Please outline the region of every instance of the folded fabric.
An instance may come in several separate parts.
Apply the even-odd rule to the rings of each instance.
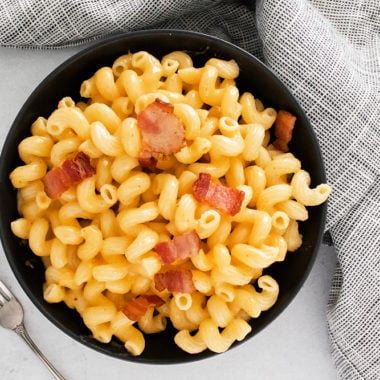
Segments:
[[[380,4],[378,0],[359,1],[355,0],[269,0],[255,1],[171,0],[156,2],[145,0],[126,1],[108,0],[68,0],[63,2],[28,0],[5,0],[0,3],[0,46],[55,48],[69,46],[103,38],[108,35],[137,29],[156,28],[176,28],[200,31],[226,39],[246,49],[270,66],[290,89],[306,112],[317,135],[325,159],[328,182],[334,187],[328,206],[327,227],[338,255],[338,266],[333,279],[327,311],[327,316],[332,352],[338,373],[342,379],[378,379],[380,375],[380,144]]]
[[[319,139],[326,165],[327,177],[334,189],[329,203],[327,226],[338,256],[338,266],[333,281],[327,311],[329,332],[333,356],[339,375],[344,379],[379,379],[380,371],[380,151],[380,3],[376,1],[359,2],[355,1],[284,1],[262,1],[257,8],[257,26],[263,46],[265,62],[275,70],[280,77],[290,88],[305,110]]]
[[[59,1],[49,0],[3,0],[0,4],[0,46],[35,47],[54,48],[80,44],[105,37],[107,35],[139,29],[160,27],[165,28],[176,28],[201,31],[230,40],[252,52],[260,52],[257,34],[255,30],[254,7],[254,1],[237,1],[225,2],[221,0],[169,0],[160,2],[144,0],[88,0],[84,1],[78,0]]]

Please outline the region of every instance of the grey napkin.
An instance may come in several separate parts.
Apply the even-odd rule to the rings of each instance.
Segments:
[[[122,1],[112,0],[44,0],[3,0],[0,4],[0,46],[55,48],[88,42],[119,32],[155,27],[188,29],[205,32],[228,40],[248,50],[271,67],[288,86],[305,110],[319,139],[325,160],[328,180],[334,189],[329,201],[327,227],[338,256],[338,265],[334,276],[327,308],[327,317],[332,353],[338,373],[342,379],[380,379],[380,59],[380,0],[268,0],[258,1],[168,0],[159,2],[147,0]]]

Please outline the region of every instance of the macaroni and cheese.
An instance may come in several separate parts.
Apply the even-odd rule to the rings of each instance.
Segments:
[[[274,305],[280,292],[276,279],[264,273],[265,268],[276,262],[285,260],[288,252],[297,250],[303,242],[297,224],[308,219],[307,206],[316,206],[326,201],[331,189],[326,183],[310,189],[310,177],[297,157],[276,147],[271,132],[278,115],[275,109],[266,107],[249,92],[240,93],[235,81],[239,74],[239,67],[234,60],[210,59],[201,67],[194,67],[190,55],[180,51],[173,52],[159,59],[144,51],[122,55],[108,67],[102,67],[82,83],[80,90],[82,100],[77,102],[69,97],[63,98],[48,118],[40,117],[31,125],[31,135],[19,143],[19,155],[25,164],[14,169],[10,176],[13,186],[18,189],[18,207],[21,217],[11,223],[12,232],[22,239],[27,239],[34,254],[41,257],[46,267],[44,297],[50,303],[64,302],[79,313],[95,338],[107,344],[115,336],[132,355],[141,355],[145,346],[144,335],[164,331],[169,319],[176,330],[175,343],[186,352],[194,354],[208,349],[215,352],[224,352],[236,341],[243,340],[252,329],[248,321]]]

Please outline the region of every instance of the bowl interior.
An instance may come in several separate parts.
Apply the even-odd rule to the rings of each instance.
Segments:
[[[26,243],[13,235],[10,229],[10,222],[18,217],[16,199],[16,193],[9,180],[9,174],[17,166],[21,164],[16,147],[22,139],[29,135],[32,122],[39,116],[48,116],[55,108],[61,98],[68,95],[78,101],[80,84],[102,66],[111,64],[119,56],[129,51],[133,52],[145,50],[158,57],[175,50],[184,50],[192,56],[195,66],[202,66],[208,58],[215,57],[236,60],[241,70],[237,83],[241,93],[246,90],[251,92],[267,106],[290,111],[298,117],[290,149],[302,162],[303,167],[311,173],[312,185],[325,181],[324,169],[317,141],[304,113],[293,96],[269,69],[251,55],[239,48],[222,40],[201,34],[181,31],[152,30],[132,33],[113,37],[84,50],[68,60],[51,73],[36,89],[26,102],[15,119],[4,145],[0,160],[0,203],[8,206],[2,208],[0,215],[0,232],[5,254],[16,277],[24,290],[41,312],[58,327],[73,338],[98,351],[122,359],[138,362],[167,364],[198,360],[215,354],[209,351],[194,355],[186,354],[173,343],[174,330],[170,328],[165,332],[148,336],[145,350],[141,356],[132,357],[117,340],[105,345],[94,340],[77,313],[60,304],[48,304],[43,300],[42,287],[44,280],[44,271],[41,260],[31,253]],[[273,265],[264,272],[271,275],[279,282],[280,292],[278,301],[269,311],[265,312],[258,318],[251,321],[253,327],[250,337],[256,334],[281,313],[294,297],[308,275],[318,250],[323,232],[325,217],[325,205],[309,208],[309,220],[301,224],[300,228],[304,241],[302,246],[297,252],[289,254],[284,262]]]

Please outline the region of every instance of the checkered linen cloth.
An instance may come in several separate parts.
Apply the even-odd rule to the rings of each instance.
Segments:
[[[200,31],[226,39],[248,50],[271,67],[290,89],[306,112],[318,137],[326,164],[327,177],[334,190],[329,201],[327,227],[338,256],[338,265],[334,276],[327,308],[327,316],[332,352],[338,373],[342,379],[380,379],[380,58],[380,0],[269,0],[265,1],[175,0],[158,1],[142,0],[2,0],[0,4],[0,46],[56,48],[88,42],[112,34],[147,28],[176,28]]]

